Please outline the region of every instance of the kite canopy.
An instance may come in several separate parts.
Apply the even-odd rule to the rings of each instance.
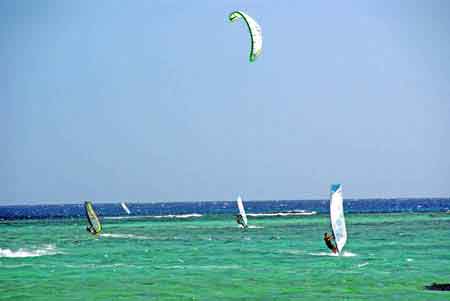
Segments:
[[[85,206],[86,216],[90,225],[95,232],[97,234],[101,232],[102,228],[101,224],[93,208],[92,202],[88,201],[83,205]]]
[[[249,32],[251,40],[251,48],[249,58],[251,62],[255,61],[261,54],[262,50],[262,33],[261,28],[257,22],[252,18],[248,15],[241,11],[235,11],[229,14],[229,20],[232,22],[242,19],[246,22]]]

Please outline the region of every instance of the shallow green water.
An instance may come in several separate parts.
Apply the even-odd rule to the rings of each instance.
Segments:
[[[348,240],[343,257],[331,256],[322,241],[323,232],[329,231],[327,215],[249,220],[252,227],[246,231],[239,230],[231,216],[212,216],[189,220],[104,220],[104,234],[97,239],[86,232],[84,220],[36,221],[20,221],[1,224],[2,234],[0,238],[0,300],[272,300],[450,300],[450,292],[435,292],[423,290],[423,286],[432,282],[450,282],[450,216],[438,214],[349,214],[347,218]]]

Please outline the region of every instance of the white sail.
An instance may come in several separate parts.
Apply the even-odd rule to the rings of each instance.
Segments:
[[[333,231],[337,248],[339,253],[341,252],[346,242],[347,238],[346,226],[345,222],[343,206],[342,187],[340,184],[335,184],[331,186],[330,201],[330,216],[331,224]]]
[[[126,202],[121,202],[121,205],[123,209],[124,209],[127,214],[130,214],[131,213],[129,209],[125,203]]]
[[[239,209],[239,211],[242,217],[242,219],[244,223],[244,227],[248,226],[247,225],[247,217],[244,209],[243,202],[241,196],[238,196],[237,200],[237,204]]]

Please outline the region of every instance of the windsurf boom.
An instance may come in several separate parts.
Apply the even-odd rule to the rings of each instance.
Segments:
[[[92,202],[88,201],[84,203],[84,204],[86,215],[89,225],[88,229],[91,233],[95,234],[99,234],[102,230],[102,226],[98,217],[93,207]]]
[[[338,253],[341,253],[347,239],[346,225],[345,222],[343,206],[342,187],[340,184],[335,184],[331,186],[330,199],[330,220],[334,235],[334,238],[336,245]]]

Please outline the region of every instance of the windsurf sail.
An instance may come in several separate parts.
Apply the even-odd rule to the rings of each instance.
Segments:
[[[338,252],[341,253],[344,246],[347,240],[347,235],[344,214],[343,206],[342,187],[340,184],[334,184],[331,186],[330,199],[330,219]]]
[[[102,227],[99,219],[93,207],[92,202],[88,201],[84,203],[87,220],[88,220],[90,227],[95,233],[96,234],[100,233],[102,231]]]
[[[124,210],[127,214],[130,214],[131,213],[129,209],[125,203],[126,202],[121,202],[121,205]]]
[[[243,202],[241,196],[238,196],[237,201],[237,203],[240,215],[242,217],[243,227],[247,227],[247,217],[244,208]]]

